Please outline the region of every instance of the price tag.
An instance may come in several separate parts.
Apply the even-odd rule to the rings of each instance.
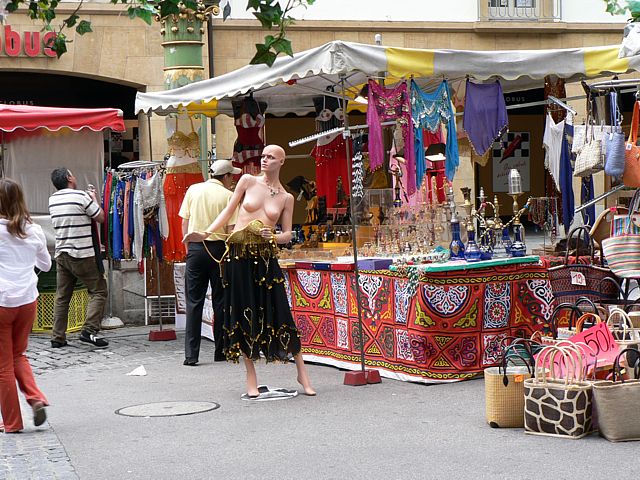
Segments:
[[[600,368],[613,365],[619,352],[619,347],[616,343],[613,335],[605,323],[600,323],[571,337],[564,341],[574,343],[582,351],[582,361],[583,367],[586,363],[587,375],[591,374],[595,368]],[[559,377],[564,377],[567,370],[567,365],[562,355],[557,355],[554,361],[556,375]],[[577,357],[578,353],[572,350],[567,350],[569,356]],[[550,370],[550,366],[543,365],[542,367]],[[576,358],[576,365],[579,365],[579,359]]]
[[[586,286],[586,278],[584,274],[580,272],[571,272],[571,284],[574,285],[582,286]]]
[[[524,382],[524,378],[525,379],[523,374],[516,374],[518,375],[514,375],[514,382],[516,383],[520,383]]]

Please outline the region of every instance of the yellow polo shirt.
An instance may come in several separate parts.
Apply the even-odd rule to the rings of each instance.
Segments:
[[[215,179],[211,179],[207,181],[192,185],[188,189],[186,193],[179,212],[179,216],[189,220],[188,225],[188,234],[195,231],[200,232],[205,231],[218,216],[227,205],[233,193],[233,192],[225,188],[221,182]],[[226,235],[224,235],[224,227],[209,236],[206,240],[226,240]],[[237,212],[236,210],[227,225],[234,225],[236,221]]]

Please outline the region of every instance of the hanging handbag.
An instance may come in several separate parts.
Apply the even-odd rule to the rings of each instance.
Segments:
[[[625,167],[623,177],[623,182],[625,186],[632,187],[640,187],[640,147],[636,146],[637,141],[638,127],[640,119],[640,105],[638,101],[635,101],[629,138],[625,148]]]
[[[546,346],[537,357],[533,377],[524,381],[524,391],[525,401],[524,414],[525,432],[531,434],[575,438],[581,438],[592,432],[592,392],[591,383],[586,381],[582,352],[576,347],[568,346]],[[558,364],[564,365],[564,372],[559,372]]]
[[[598,413],[599,433],[611,442],[640,440],[640,415],[638,415],[638,405],[640,405],[640,382],[638,378],[640,374],[640,362],[636,361],[634,365],[627,365],[628,369],[633,371],[635,379],[625,381],[621,374],[620,359],[626,354],[628,359],[631,352],[635,353],[634,358],[638,359],[638,351],[634,349],[624,349],[617,357],[614,364],[613,381],[600,381],[593,384],[594,405]]]
[[[610,109],[612,132],[604,135],[605,143],[605,165],[604,169],[606,174],[615,177],[622,177],[625,167],[625,137],[621,127],[621,117],[617,103],[617,92],[610,92]]]
[[[582,296],[588,298],[594,302],[604,299],[618,298],[619,292],[613,283],[601,281],[607,277],[615,277],[608,268],[596,265],[593,252],[595,247],[586,227],[578,227],[569,232],[567,239],[567,247],[564,264],[547,269],[554,297],[559,302],[567,302],[573,304]],[[580,263],[580,239],[581,235],[589,244],[589,264]],[[571,241],[575,235],[577,239],[577,245],[574,263],[570,264],[569,253],[572,242]]]
[[[497,367],[489,367],[484,370],[485,384],[485,409],[487,423],[493,428],[521,428],[525,425],[523,416],[524,408],[524,381],[533,376],[533,356],[518,354],[518,347],[522,344],[512,344],[503,351],[501,365]],[[510,362],[515,363],[515,359],[519,360],[518,364],[507,366]]]
[[[587,122],[587,140],[585,144],[580,150],[577,156],[574,169],[574,176],[579,177],[588,177],[604,169],[604,157],[602,149],[602,141],[594,137],[594,127],[592,124],[590,129]]]
[[[640,235],[631,233],[631,228],[633,213],[637,207],[637,204],[640,199],[639,191],[636,191],[632,200],[626,222],[624,234],[618,236],[607,238],[602,241],[602,249],[606,258],[611,271],[621,278],[640,278]]]

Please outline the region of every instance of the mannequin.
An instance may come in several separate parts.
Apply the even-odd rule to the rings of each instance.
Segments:
[[[186,254],[185,248],[182,242],[182,230],[181,219],[178,214],[187,189],[192,185],[204,181],[198,161],[200,156],[200,140],[191,123],[191,131],[188,135],[177,129],[167,140],[169,148],[169,156],[166,162],[166,174],[163,187],[169,223],[169,236],[163,243],[163,256],[165,260],[176,262],[184,261]]]

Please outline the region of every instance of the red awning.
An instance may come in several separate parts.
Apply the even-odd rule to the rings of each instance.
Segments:
[[[0,104],[0,131],[13,132],[17,130],[34,131],[42,128],[52,131],[57,131],[64,128],[68,128],[77,131],[87,128],[97,132],[108,128],[115,131],[125,131],[122,111],[118,109],[105,108],[87,109],[30,106],[20,105],[6,105]]]

